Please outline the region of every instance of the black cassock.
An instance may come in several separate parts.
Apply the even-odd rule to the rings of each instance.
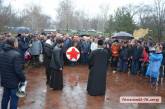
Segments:
[[[52,70],[51,75],[50,83],[50,87],[54,89],[55,90],[62,90],[63,88],[63,72],[59,70]]]
[[[106,85],[106,74],[108,66],[108,51],[104,49],[98,49],[94,51],[90,54],[89,59],[89,71],[90,69],[88,80],[87,90],[89,94],[90,95],[94,96],[98,96],[105,95]]]
[[[63,68],[63,53],[61,48],[57,46],[55,46],[53,50],[52,56],[50,64],[51,71],[50,82],[50,87],[54,89],[55,90],[62,90],[63,86],[63,72],[59,69],[62,68]]]

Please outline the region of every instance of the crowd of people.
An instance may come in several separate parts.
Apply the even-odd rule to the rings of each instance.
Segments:
[[[20,82],[24,82],[26,79],[23,72],[24,67],[22,65],[26,64],[38,67],[42,62],[46,69],[46,75],[47,79],[46,84],[55,90],[62,90],[63,86],[63,78],[62,73],[64,65],[68,65],[73,66],[77,64],[88,64],[90,71],[87,89],[90,95],[105,95],[106,79],[106,71],[110,63],[113,73],[128,73],[134,75],[139,75],[149,78],[152,87],[158,85],[158,82],[163,83],[165,61],[164,57],[165,55],[163,43],[156,43],[150,40],[129,40],[113,39],[100,36],[96,37],[83,35],[85,36],[63,34],[57,33],[41,34],[37,34],[25,33],[19,34],[14,37],[9,33],[5,33],[0,36],[0,62],[1,84],[4,88],[4,92],[2,102],[2,109],[7,109],[7,105],[9,101],[9,97],[11,97],[11,105],[12,109],[17,106],[18,98],[16,95],[17,87]],[[76,62],[72,62],[67,59],[66,54],[67,49],[72,46],[76,47],[80,52],[80,59]],[[96,81],[98,77],[102,77],[101,81]],[[102,83],[102,87],[97,85],[97,82]],[[104,74],[100,75],[100,70],[98,69],[102,69],[101,72],[104,72]],[[96,74],[99,76],[90,76]],[[14,62],[14,68],[13,64]]]

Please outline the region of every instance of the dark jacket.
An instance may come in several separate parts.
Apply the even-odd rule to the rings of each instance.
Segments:
[[[24,54],[29,47],[29,39],[24,37],[20,37],[22,38],[18,38],[19,45],[19,49],[18,49],[22,56],[24,56]]]
[[[128,47],[122,47],[120,51],[120,59],[125,60],[127,61],[129,57],[129,52]]]
[[[4,51],[3,50],[4,43],[0,42],[0,53]]]
[[[64,63],[63,60],[63,52],[62,48],[58,47],[58,45],[56,45],[53,50],[50,64],[50,67],[55,70],[60,70],[58,69],[63,68]]]
[[[85,53],[89,53],[90,51],[90,43],[86,41],[83,41],[80,46],[81,46],[81,52]]]
[[[165,65],[165,50],[162,51],[163,56],[162,65]]]
[[[64,53],[66,53],[67,49],[72,46],[72,40],[68,38],[64,41],[64,45],[63,50],[64,48]]]
[[[134,46],[131,48],[131,52],[130,50],[131,54],[132,60],[135,60],[140,61],[138,60],[142,57],[143,49],[140,47]]]
[[[50,63],[51,58],[52,56],[53,46],[52,46],[49,44],[45,43],[44,46],[44,61],[45,65],[49,65]]]
[[[131,58],[132,54],[132,46],[129,45],[128,48],[128,54],[129,60]]]
[[[4,52],[0,54],[0,65],[1,81],[1,85],[6,88],[17,88],[19,83],[25,81],[25,76],[22,69],[23,67],[22,61],[23,63],[23,61],[19,52],[10,46],[11,45],[5,44],[4,47]]]

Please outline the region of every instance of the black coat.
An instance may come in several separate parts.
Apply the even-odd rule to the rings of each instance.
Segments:
[[[4,50],[3,49],[4,43],[0,42],[0,54],[2,54]],[[1,72],[0,74],[0,85],[1,83]]]
[[[44,46],[44,62],[46,66],[49,66],[51,60],[53,48],[54,47],[49,44],[45,43]]]
[[[103,95],[105,94],[106,84],[106,74],[108,66],[108,54],[107,50],[103,49],[98,49],[92,52],[91,53],[89,57],[89,67],[90,71],[89,74],[88,83],[87,90],[90,95],[95,95],[93,96],[99,95]]]
[[[132,60],[137,60],[138,62],[141,57],[142,57],[143,49],[142,47],[133,46],[131,49],[130,54],[131,52],[130,56],[131,54]]]
[[[56,45],[53,50],[50,64],[50,67],[55,70],[60,70],[58,69],[63,68],[64,63],[63,58],[63,52],[62,48],[58,47],[58,45]]]
[[[163,56],[162,65],[165,65],[165,50],[162,51]]]
[[[1,85],[6,88],[17,88],[19,83],[20,82],[24,82],[25,80],[25,76],[23,72],[23,61],[21,57],[21,55],[18,51],[14,49],[9,45],[5,44],[4,47],[4,52],[0,54],[0,65],[1,81]]]
[[[3,52],[4,43],[0,42],[0,53]]]
[[[19,49],[17,50],[22,54],[20,55],[24,56],[24,54],[27,50],[29,47],[29,39],[25,37],[20,37],[22,38],[18,38],[19,45]]]
[[[127,61],[129,57],[129,51],[128,47],[122,47],[120,51],[120,56],[119,56],[121,60],[123,60]]]

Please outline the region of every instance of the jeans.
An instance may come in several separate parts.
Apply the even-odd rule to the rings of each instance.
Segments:
[[[8,106],[9,100],[10,102],[10,109],[17,109],[17,108],[19,97],[16,95],[17,89],[14,89],[4,88],[2,100],[1,105],[1,109],[9,109],[7,108]]]

